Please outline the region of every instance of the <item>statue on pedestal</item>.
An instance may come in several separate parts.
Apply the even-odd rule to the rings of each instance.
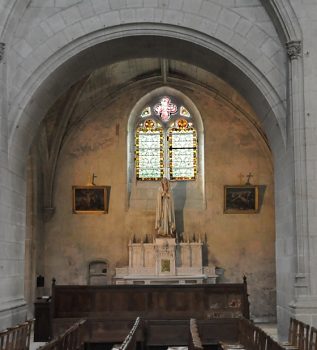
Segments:
[[[174,204],[172,191],[171,191],[169,182],[167,178],[163,178],[157,193],[156,214],[155,224],[155,228],[157,231],[157,237],[168,237],[175,238],[175,231],[176,227],[175,220]]]

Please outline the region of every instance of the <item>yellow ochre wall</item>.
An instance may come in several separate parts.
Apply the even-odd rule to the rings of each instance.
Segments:
[[[240,98],[237,102],[239,109],[219,97],[197,86],[196,90],[183,88],[183,92],[191,99],[200,112],[204,127],[205,201],[200,209],[185,205],[183,212],[185,236],[200,235],[203,239],[207,238],[208,254],[208,262],[224,269],[224,274],[221,278],[221,282],[240,282],[244,274],[248,277],[248,281],[252,316],[260,320],[272,320],[275,316],[275,248],[274,191],[272,157],[269,149],[256,127],[250,108]],[[154,233],[155,210],[131,208],[129,204],[127,181],[127,127],[129,114],[134,105],[145,91],[136,88],[128,94],[120,95],[110,103],[104,103],[94,109],[69,135],[62,149],[58,162],[54,192],[55,215],[45,225],[44,262],[44,271],[47,282],[54,276],[60,284],[87,284],[88,262],[95,259],[106,259],[110,266],[110,278],[114,273],[114,268],[128,265],[128,241],[134,233],[140,239],[147,233]],[[262,185],[264,192],[259,214],[224,214],[224,185],[239,185],[239,173],[246,175],[250,172],[255,176],[250,179],[252,184]],[[104,215],[72,214],[72,185],[86,185],[93,171],[98,176],[95,181],[97,185],[111,186],[109,213]],[[243,111],[249,113],[249,120]]]

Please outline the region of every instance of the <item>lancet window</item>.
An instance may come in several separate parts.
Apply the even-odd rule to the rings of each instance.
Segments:
[[[135,167],[137,180],[158,180],[164,177],[174,180],[195,180],[197,173],[197,133],[193,123],[191,114],[186,107],[177,101],[174,101],[172,97],[164,96],[155,101],[152,105],[145,106],[142,110],[137,121],[135,136]]]

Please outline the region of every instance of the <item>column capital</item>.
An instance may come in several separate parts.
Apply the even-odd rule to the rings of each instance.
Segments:
[[[296,59],[299,57],[302,51],[302,42],[299,40],[294,40],[286,43],[287,54],[291,60]]]

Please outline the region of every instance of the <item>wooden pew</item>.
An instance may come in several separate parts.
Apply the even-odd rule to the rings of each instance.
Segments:
[[[120,350],[134,350],[136,349],[137,339],[137,331],[142,328],[142,323],[140,317],[137,317],[137,318],[131,330],[121,345],[119,349]]]
[[[82,333],[82,329],[86,321],[82,320],[73,325],[63,333],[48,343],[38,349],[45,350],[82,350],[84,347],[83,337]]]
[[[269,336],[267,338],[267,345],[266,349],[269,350],[285,350],[285,348],[279,343],[273,339]]]
[[[23,323],[7,329],[1,332],[0,333],[0,350],[28,350],[30,346],[30,340],[32,325],[34,320],[29,320]]]
[[[222,319],[236,319],[240,317],[249,318],[249,307],[246,278],[243,283],[204,285],[137,285],[75,286],[59,285],[53,284],[52,289],[51,313],[52,335],[55,336],[77,321],[82,318],[87,320],[87,326],[90,330],[87,335],[90,342],[121,342],[124,338],[120,339],[119,332],[122,338],[122,329],[126,330],[129,325],[139,316],[144,320],[168,321],[177,320],[188,322],[191,317],[200,320],[211,321],[216,320],[222,328]]]
[[[189,336],[188,349],[191,350],[202,350],[203,348],[199,334],[196,320],[194,319],[190,319],[190,325]]]
[[[268,336],[263,330],[258,327],[255,327],[255,342],[254,347],[258,350],[266,350],[267,346],[267,342]]]
[[[308,350],[317,350],[317,329],[315,327],[311,327],[310,329],[310,333],[308,346]]]
[[[240,318],[238,325],[238,337],[237,341],[233,342],[225,342],[221,341],[220,344],[223,350],[239,349],[256,350],[268,350],[267,347],[268,335],[261,329],[253,324],[250,320],[244,318]]]
[[[282,343],[282,346],[288,349],[308,350],[309,334],[310,326],[296,319],[292,318],[290,318],[289,332],[288,337],[288,342],[284,343]]]

